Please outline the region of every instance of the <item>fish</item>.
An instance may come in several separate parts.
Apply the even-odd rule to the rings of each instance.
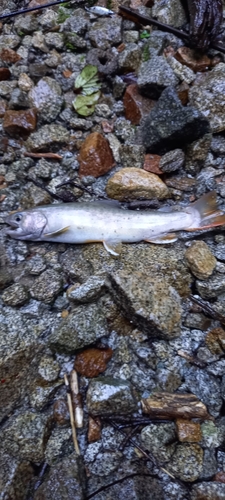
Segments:
[[[92,7],[85,7],[85,10],[93,14],[100,16],[109,16],[117,14],[113,11],[104,7],[98,6],[94,6]]]
[[[217,207],[216,192],[212,191],[204,195],[200,199],[186,207],[164,207],[158,210],[140,211],[133,211],[122,208],[119,202],[111,203],[99,201],[89,202],[81,202],[46,205],[12,213],[6,217],[5,222],[11,226],[7,231],[7,235],[18,240],[45,241],[63,243],[71,243],[78,244],[102,242],[106,250],[114,256],[119,256],[123,243],[133,243],[143,241],[158,244],[174,243],[178,237],[175,232],[180,230],[193,231],[200,229],[211,228],[225,224],[225,214]]]

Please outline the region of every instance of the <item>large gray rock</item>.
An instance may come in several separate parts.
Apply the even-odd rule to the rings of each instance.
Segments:
[[[148,151],[154,153],[162,153],[176,148],[179,143],[180,148],[182,145],[187,144],[205,135],[209,130],[209,123],[206,117],[204,117],[202,113],[193,107],[183,107],[177,95],[175,90],[171,88],[167,88],[163,92],[154,108],[153,109],[144,121],[141,130],[143,143]]]
[[[46,478],[40,487],[35,493],[34,500],[52,500],[54,494],[54,500],[84,500],[84,487],[85,475],[83,465],[80,458],[74,453],[72,453],[59,462],[51,468]]]
[[[29,138],[26,142],[26,146],[28,150],[35,151],[43,150],[44,148],[49,149],[54,144],[60,144],[69,142],[70,135],[68,130],[64,127],[60,125],[54,124],[49,124],[42,127],[36,132],[32,133]]]
[[[215,66],[212,71],[206,72],[202,78],[197,80],[190,89],[189,96],[190,104],[198,109],[209,121],[213,133],[219,132],[225,129],[225,63],[221,63]]]
[[[131,276],[122,270],[117,272],[112,272],[109,276],[109,287],[118,306],[121,307],[125,315],[139,328],[149,336],[159,336],[165,339],[170,339],[179,335],[180,329],[181,310],[180,297],[176,290],[168,284],[168,283],[161,275],[153,276],[149,276],[144,273],[134,272]]]
[[[142,63],[139,69],[138,81],[138,85],[140,93],[152,99],[157,99],[165,88],[171,86],[175,86],[179,83],[179,79],[175,75],[173,70],[162,55],[150,58],[148,61]]]
[[[183,391],[189,390],[199,398],[207,407],[209,412],[216,418],[219,414],[222,404],[221,392],[220,383],[217,378],[197,368],[191,367],[185,374],[185,381],[182,387]]]
[[[29,93],[29,97],[30,105],[37,109],[38,114],[42,120],[48,122],[52,122],[56,118],[60,111],[63,103],[62,93],[60,85],[56,81],[49,77],[45,77],[40,80],[36,86],[31,89]]]
[[[99,20],[92,24],[92,26],[89,32],[89,37],[94,47],[104,50],[109,49],[112,45],[119,44],[121,41],[122,34],[121,30],[122,20],[120,17],[114,16],[116,17],[99,19]]]
[[[81,305],[74,308],[67,318],[62,321],[61,325],[49,336],[48,340],[49,346],[54,350],[73,354],[76,350],[93,343],[98,339],[108,334],[106,319],[100,308],[97,304],[91,304],[89,305]]]

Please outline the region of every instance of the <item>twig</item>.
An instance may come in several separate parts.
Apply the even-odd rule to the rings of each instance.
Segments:
[[[74,418],[73,407],[72,403],[71,392],[67,375],[65,373],[64,378],[64,379],[67,391],[67,399],[70,417],[71,426],[72,430],[73,441],[75,450],[78,455],[80,455],[80,452],[77,439],[76,432],[75,422]]]
[[[25,152],[24,155],[25,157],[38,158],[47,158],[57,160],[61,160],[63,157],[61,155],[54,153],[37,153]]]
[[[206,363],[198,359],[197,357],[193,356],[182,350],[178,350],[177,353],[179,356],[187,360],[187,361],[200,368],[204,368],[208,365]]]
[[[74,407],[74,416],[75,424],[77,428],[82,428],[83,426],[83,414],[82,401],[82,397],[79,391],[78,381],[77,372],[73,369],[70,375],[70,385],[71,387],[72,399]]]
[[[68,3],[68,0],[59,0],[57,1],[48,3],[48,4],[41,5],[34,7],[23,9],[6,14],[4,14],[0,16],[0,20],[14,17],[18,15],[26,14],[26,13],[34,11],[43,9],[51,6],[58,5],[65,3]]]
[[[191,300],[200,306],[203,311],[209,314],[212,318],[221,322],[221,324],[225,325],[225,316],[224,316],[217,312],[206,302],[205,302],[201,299],[192,295],[190,297]]]
[[[137,22],[145,26],[148,25],[153,25],[159,28],[160,30],[171,33],[189,43],[190,43],[190,35],[184,32],[173,27],[155,20],[155,19],[145,16],[144,16],[140,14],[136,11],[120,5],[119,10],[119,14],[121,14],[121,16],[126,18],[132,21],[137,23]],[[212,43],[210,46],[210,48],[220,51],[220,52],[225,53],[225,47],[220,47],[220,45]]]

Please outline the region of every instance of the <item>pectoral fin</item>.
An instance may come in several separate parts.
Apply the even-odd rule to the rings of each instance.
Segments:
[[[43,236],[46,238],[51,238],[59,236],[64,233],[68,231],[70,227],[71,226],[67,226],[65,227],[64,227],[56,231],[49,233],[45,233]]]
[[[178,239],[176,234],[174,233],[168,233],[170,234],[165,234],[160,236],[160,235],[154,238],[149,239],[145,239],[145,241],[152,243],[159,244],[163,244],[172,243],[176,241]]]
[[[117,241],[109,240],[105,241],[103,241],[103,244],[106,250],[111,254],[118,257],[122,250],[122,243]]]

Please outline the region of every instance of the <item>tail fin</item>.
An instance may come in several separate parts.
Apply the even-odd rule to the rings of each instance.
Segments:
[[[215,191],[212,191],[203,196],[198,200],[189,206],[187,210],[193,211],[193,209],[198,212],[198,223],[196,228],[196,222],[193,222],[193,226],[186,228],[187,231],[194,231],[200,229],[205,229],[223,225],[225,225],[225,214],[218,209],[217,200],[217,196]]]

